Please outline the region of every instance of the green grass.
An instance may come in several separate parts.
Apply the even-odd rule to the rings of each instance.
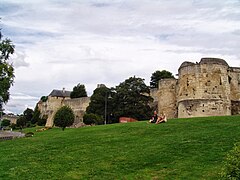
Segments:
[[[35,132],[34,137],[0,142],[0,179],[88,179],[218,179],[222,168],[224,159],[228,151],[232,149],[235,143],[240,141],[240,116],[227,116],[225,117],[217,117],[182,119],[176,119],[170,120],[166,123],[157,125],[144,122],[96,126],[77,129],[66,129],[65,131],[55,128],[42,132]],[[25,131],[34,131],[34,129],[28,129]]]

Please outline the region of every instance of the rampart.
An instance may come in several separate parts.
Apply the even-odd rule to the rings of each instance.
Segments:
[[[179,117],[178,118],[194,117],[205,116],[218,116],[236,114],[240,114],[239,103],[240,105],[240,68],[229,67],[226,61],[222,59],[212,58],[202,58],[199,63],[188,62],[188,61],[182,63],[178,70],[179,79],[166,79],[159,81],[158,100],[159,113],[165,112],[169,118]]]
[[[52,127],[54,124],[53,120],[54,120],[55,113],[56,113],[58,109],[65,105],[70,107],[73,109],[75,117],[75,120],[73,126],[77,127],[81,124],[83,120],[83,116],[90,102],[90,98],[88,97],[77,98],[73,99],[61,97],[53,97],[49,96],[47,101],[45,102],[41,102],[41,101],[38,103],[38,107],[41,113],[41,116],[47,116],[47,121],[45,126],[48,127]]]

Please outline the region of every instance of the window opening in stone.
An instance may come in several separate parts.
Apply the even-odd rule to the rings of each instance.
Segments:
[[[205,112],[203,109],[202,112]]]
[[[231,82],[232,78],[229,76],[228,77],[229,85]]]

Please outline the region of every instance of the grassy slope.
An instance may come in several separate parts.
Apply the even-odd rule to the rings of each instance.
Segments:
[[[233,147],[234,143],[240,141],[240,116],[234,116],[230,117],[217,117],[169,120],[168,123],[158,125],[142,122],[102,126],[88,127],[77,129],[67,129],[63,132],[59,129],[53,129],[43,132],[35,133],[35,137],[0,142],[0,179],[216,179],[221,169],[224,157],[229,150]]]

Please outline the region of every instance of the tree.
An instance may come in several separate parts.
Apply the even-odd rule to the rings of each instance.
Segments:
[[[48,100],[48,96],[42,96],[41,99],[42,102],[46,102]]]
[[[15,47],[12,43],[10,39],[3,39],[3,37],[1,33],[1,28],[0,31],[0,99],[0,104],[5,103],[9,100],[9,90],[12,85],[13,85],[14,75],[14,69],[12,65],[9,61],[10,55],[12,55],[14,53],[14,49]]]
[[[92,114],[85,114],[83,117],[83,122],[88,125],[94,124],[99,125],[104,123],[104,119],[102,118],[103,117],[95,114],[90,113]]]
[[[226,157],[225,163],[224,164],[224,168],[223,166],[222,171],[221,173],[222,179],[240,179],[240,144],[238,143],[237,143],[232,150],[229,151]]]
[[[79,83],[78,85],[73,88],[73,90],[70,95],[71,99],[75,98],[86,97],[87,97],[87,93],[84,85]]]
[[[36,106],[34,110],[33,115],[31,121],[32,124],[36,124],[41,118],[40,117],[40,112],[38,108],[38,106]]]
[[[11,122],[10,124],[10,120],[4,119],[3,119],[1,123],[2,128],[3,127],[10,126]]]
[[[115,108],[114,109],[115,117],[119,118],[123,116],[127,117],[131,117],[140,120],[144,120],[148,119],[151,115],[151,111],[152,111],[149,105],[149,103],[153,100],[150,96],[150,88],[144,83],[144,79],[140,78],[138,78],[134,76],[135,77],[131,77],[123,82],[118,86],[115,88],[116,93],[115,93],[113,98]]]
[[[113,120],[109,118],[112,113],[112,108],[113,110],[112,103],[113,105],[113,100],[114,99],[108,98],[113,96],[113,94],[112,90],[104,86],[100,87],[99,87],[94,90],[93,94],[90,99],[91,100],[89,105],[86,110],[87,114],[93,114],[103,117],[101,118],[105,118],[105,108],[107,108],[106,111],[107,119],[107,123],[113,122],[111,121]]]
[[[28,108],[23,112],[23,115],[25,118],[27,122],[31,122],[31,121],[33,117],[34,111],[32,109]]]
[[[158,84],[159,80],[167,78],[174,78],[173,74],[171,72],[164,70],[160,71],[158,70],[156,71],[152,74],[150,84],[150,88],[158,88]]]
[[[27,121],[25,117],[26,116],[21,115],[17,120],[16,125],[22,129],[25,127],[26,127]]]
[[[70,107],[66,106],[64,106],[60,108],[56,113],[54,117],[54,124],[57,126],[62,127],[63,132],[64,130],[67,126],[71,126],[73,124],[74,120],[74,115],[73,111]]]

